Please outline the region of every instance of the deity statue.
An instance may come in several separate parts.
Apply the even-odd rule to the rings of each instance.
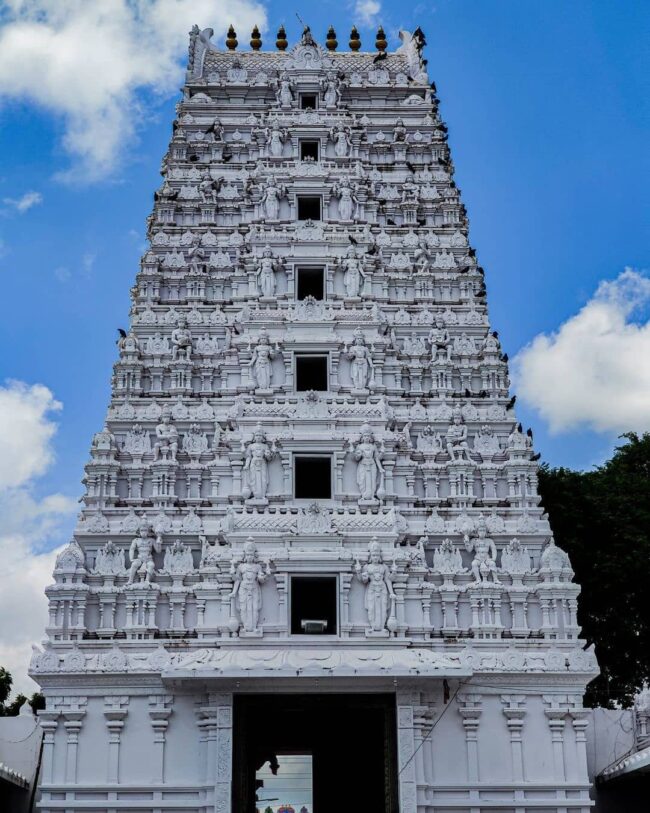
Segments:
[[[333,73],[329,73],[325,79],[321,79],[320,85],[323,92],[323,100],[326,108],[337,108],[341,101],[341,91],[344,82]]]
[[[203,203],[216,205],[218,192],[223,181],[223,178],[216,181],[212,178],[209,170],[205,170],[203,174],[202,179],[199,184],[199,193]]]
[[[280,351],[278,342],[275,343],[275,347],[271,346],[269,336],[267,330],[262,330],[259,335],[258,341],[257,345],[253,348],[251,359],[248,365],[251,369],[252,373],[257,389],[264,391],[270,391],[272,387],[272,360]]]
[[[224,128],[218,116],[215,116],[214,120],[211,126],[209,127],[208,132],[212,133],[213,138],[215,143],[222,143],[224,140]]]
[[[529,451],[532,447],[532,441],[529,435],[523,433],[521,423],[516,424],[508,438],[507,445],[507,449],[515,451]]]
[[[359,442],[355,445],[352,441],[348,441],[351,454],[357,462],[356,482],[360,492],[360,502],[367,503],[375,503],[378,497],[381,501],[385,495],[384,488],[384,477],[385,471],[381,461],[381,455],[369,423],[361,426]]]
[[[251,441],[245,449],[245,461],[243,469],[243,475],[245,482],[242,491],[242,496],[247,500],[251,499],[266,504],[269,481],[268,470],[268,463],[278,453],[275,439],[270,446],[259,423],[255,429]]]
[[[389,568],[383,561],[381,547],[375,536],[368,546],[368,562],[362,566],[358,558],[355,563],[355,573],[358,579],[366,586],[364,604],[367,613],[370,630],[375,633],[381,633],[388,629],[392,631],[396,628],[395,609],[395,602],[396,598],[392,583],[393,576],[396,568]]]
[[[108,540],[104,546],[98,550],[95,561],[94,572],[101,575],[106,575],[110,576],[123,574],[125,571],[124,550],[116,547],[112,541]]]
[[[280,200],[287,195],[287,191],[286,186],[277,183],[271,176],[263,189],[260,201],[265,216],[267,220],[278,220],[280,211]]]
[[[161,421],[155,428],[156,439],[153,450],[153,460],[156,461],[160,459],[167,460],[176,461],[176,457],[178,448],[178,432],[175,426],[171,422],[171,414],[166,410],[161,417]]]
[[[419,187],[411,181],[406,180],[402,186],[402,204],[419,204]]]
[[[171,335],[172,355],[173,360],[183,359],[189,362],[191,355],[192,345],[191,334],[187,327],[187,321],[184,317],[180,317],[177,326],[173,331]]]
[[[330,130],[330,138],[334,145],[334,150],[335,156],[340,158],[347,157],[351,148],[352,144],[350,136],[350,130],[342,124],[339,124]]]
[[[285,142],[287,138],[288,134],[286,129],[281,128],[277,120],[274,120],[271,124],[271,126],[266,128],[265,132],[268,154],[272,157],[278,158],[282,156]]]
[[[446,437],[447,450],[453,462],[455,461],[469,460],[468,432],[460,408],[456,407],[453,411],[452,416],[452,422],[447,430]]]
[[[339,218],[344,221],[352,221],[358,210],[358,199],[356,195],[356,185],[350,185],[345,181],[340,184],[336,184],[332,187],[331,191],[333,195],[339,198],[338,205]]]
[[[155,565],[153,557],[153,553],[160,553],[162,549],[162,539],[159,533],[155,539],[151,539],[149,526],[144,522],[140,527],[138,536],[133,539],[130,546],[129,555],[131,562],[127,584],[133,584],[137,575],[140,575],[140,581],[147,585],[151,584],[155,573]]]
[[[205,271],[205,253],[201,246],[198,244],[188,250],[188,256],[190,271],[192,274],[199,275]]]
[[[430,330],[428,339],[431,349],[432,362],[436,363],[437,361],[442,360],[451,361],[451,357],[452,347],[449,333],[445,326],[444,319],[440,313],[436,313],[434,327]]]
[[[191,549],[189,546],[185,545],[177,538],[172,546],[167,548],[164,558],[163,569],[166,573],[174,575],[185,575],[192,572],[194,567]]]
[[[474,450],[478,452],[484,457],[490,457],[501,451],[498,436],[494,435],[494,431],[490,425],[485,425],[480,428],[479,432],[474,435]]]
[[[259,268],[256,274],[259,292],[262,297],[267,298],[274,298],[276,290],[276,282],[275,273],[278,263],[274,260],[270,246],[266,245],[263,250],[262,256],[259,263]]]
[[[262,601],[261,586],[271,574],[271,564],[269,560],[263,565],[257,561],[257,549],[252,537],[249,537],[244,545],[243,560],[235,566],[234,560],[231,566],[231,573],[234,577],[234,587],[231,593],[231,598],[236,603],[239,614],[241,626],[245,632],[251,633],[259,631],[259,619]]]
[[[471,571],[476,583],[488,583],[490,574],[494,584],[500,584],[497,574],[496,560],[497,556],[497,550],[493,539],[487,536],[487,528],[485,520],[482,516],[477,523],[476,537],[471,538],[466,532],[463,537],[465,548],[468,552],[475,554],[471,566]]]
[[[350,373],[352,381],[352,388],[354,391],[365,392],[367,388],[373,384],[374,371],[374,367],[370,351],[365,342],[364,335],[360,328],[357,328],[354,333],[353,345],[345,344],[343,353],[351,362]]]
[[[276,99],[279,106],[283,108],[288,108],[292,106],[293,102],[293,96],[292,83],[287,74],[282,74],[278,80],[275,80],[276,92]]]
[[[363,270],[361,261],[358,257],[354,247],[350,246],[347,251],[344,259],[338,261],[344,272],[344,284],[347,298],[355,298],[361,296],[362,282],[365,282],[367,275]]]
[[[395,126],[393,130],[393,143],[405,143],[407,140],[407,130],[402,119],[398,118],[396,122]]]

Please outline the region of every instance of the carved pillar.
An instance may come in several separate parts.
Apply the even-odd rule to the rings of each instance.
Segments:
[[[417,699],[412,693],[404,692],[397,692],[398,758],[400,813],[417,813],[417,787],[415,755],[416,744],[415,740],[413,707]]]
[[[458,697],[459,708],[459,712],[462,718],[466,741],[467,753],[468,782],[479,782],[478,736],[477,735],[482,709],[482,705],[481,696],[477,694],[465,694]]]
[[[506,718],[506,722],[510,736],[511,754],[513,777],[513,781],[518,783],[524,781],[524,767],[522,737],[522,732],[526,710],[525,706],[526,700],[525,695],[502,695],[501,699],[504,706],[503,712]]]
[[[579,708],[577,709],[571,709],[569,713],[575,734],[577,780],[581,782],[587,781],[588,775],[586,744],[586,730],[589,725],[590,710]]]
[[[127,714],[129,700],[128,696],[107,696],[104,700],[104,716],[109,735],[109,748],[107,768],[107,781],[110,785],[119,783],[119,756],[121,737],[121,732],[124,726],[124,721]]]
[[[151,780],[156,783],[164,783],[164,753],[166,732],[169,722],[169,717],[172,712],[173,697],[169,695],[153,695],[149,697],[149,715],[154,734],[153,739],[153,751],[154,775]]]
[[[566,774],[564,756],[564,739],[565,719],[567,715],[567,709],[559,706],[559,698],[551,696],[543,696],[543,700],[548,706],[545,711],[551,733],[554,768],[554,776],[555,780],[564,782],[566,779]]]
[[[86,711],[87,697],[72,697],[67,699],[67,706],[62,710],[67,737],[65,769],[65,782],[75,784],[77,779],[78,738]]]
[[[54,782],[53,769],[53,760],[55,737],[60,714],[60,710],[46,710],[38,712],[38,717],[40,725],[43,731],[42,773],[42,783],[46,785]]]
[[[231,694],[216,695],[217,714],[216,719],[216,774],[215,801],[216,811],[230,812],[231,796],[232,764],[232,725],[233,719],[232,698]]]

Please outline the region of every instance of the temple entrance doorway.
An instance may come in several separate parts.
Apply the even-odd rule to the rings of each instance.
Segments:
[[[380,694],[284,695],[239,695],[234,698],[233,787],[233,811],[240,813],[273,813],[292,808],[297,813],[357,813],[398,813],[395,706],[395,696]]]

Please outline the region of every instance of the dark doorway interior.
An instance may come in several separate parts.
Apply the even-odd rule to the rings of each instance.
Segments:
[[[233,810],[239,813],[255,813],[257,808],[263,811],[268,804],[279,805],[286,800],[269,801],[279,792],[272,788],[271,774],[274,770],[278,778],[284,769],[289,773],[297,761],[308,768],[312,806],[306,805],[309,813],[329,813],[333,811],[344,813],[397,813],[396,731],[394,697],[390,695],[241,695],[235,697],[234,716]]]
[[[316,634],[337,635],[337,601],[338,597],[337,580],[335,576],[291,576],[291,635]]]
[[[294,495],[296,499],[331,499],[331,458],[327,456],[310,457],[297,455],[294,459]]]
[[[297,200],[298,216],[299,221],[309,220],[316,221],[321,221],[321,198],[314,196],[298,196]]]
[[[319,356],[311,354],[305,355],[296,355],[295,361],[296,367],[296,391],[300,392],[313,390],[316,391],[326,391],[328,388],[328,361],[327,356]]]
[[[317,300],[323,300],[324,296],[324,269],[320,268],[299,268],[297,271],[297,300],[303,300],[309,296]]]

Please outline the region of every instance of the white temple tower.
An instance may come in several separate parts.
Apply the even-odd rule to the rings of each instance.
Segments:
[[[590,807],[582,694],[598,670],[592,650],[584,650],[576,620],[578,587],[567,556],[553,544],[537,491],[537,470],[530,439],[518,426],[499,340],[488,322],[483,274],[472,249],[435,92],[422,58],[423,34],[401,32],[402,46],[389,54],[380,31],[374,52],[362,52],[354,31],[349,52],[338,52],[332,31],[321,48],[307,29],[292,49],[280,31],[276,50],[263,50],[256,31],[249,51],[238,51],[231,31],[224,52],[211,43],[212,30],[191,31],[187,76],[148,229],[150,242],[133,290],[130,330],[120,341],[106,425],[93,439],[85,479],[86,493],[74,540],[57,559],[46,640],[30,667],[45,694],[41,811],[245,813],[288,805],[314,813],[363,810],[373,813],[587,813]]]

